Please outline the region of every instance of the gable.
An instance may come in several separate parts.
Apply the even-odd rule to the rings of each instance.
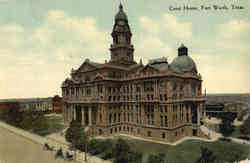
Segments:
[[[142,69],[141,68],[140,73],[150,73],[148,74],[152,73],[156,73],[160,71],[155,68],[149,65],[147,65]]]
[[[104,79],[103,74],[102,76],[99,72],[95,77],[95,78],[93,79],[98,81],[99,80],[103,80]]]
[[[83,72],[92,70],[96,69],[96,66],[93,65],[89,63],[85,62],[84,62],[77,71],[79,72]]]

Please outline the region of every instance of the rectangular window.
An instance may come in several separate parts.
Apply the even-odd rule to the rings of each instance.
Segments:
[[[167,101],[168,99],[167,94],[164,94],[164,100]]]
[[[140,88],[138,84],[136,87],[136,92],[139,93],[140,92]]]
[[[165,118],[165,127],[168,127],[168,119],[166,115]]]
[[[166,114],[168,111],[168,107],[169,106],[165,105],[165,110]]]
[[[87,96],[90,96],[91,94],[91,87],[87,87]]]
[[[163,116],[160,116],[160,126],[163,127]]]
[[[148,137],[151,137],[152,136],[152,132],[150,131],[147,132]]]

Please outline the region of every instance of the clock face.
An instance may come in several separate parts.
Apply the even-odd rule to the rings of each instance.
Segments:
[[[120,25],[124,25],[126,23],[123,21],[119,21],[118,24]]]

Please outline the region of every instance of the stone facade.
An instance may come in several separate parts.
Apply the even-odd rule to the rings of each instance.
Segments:
[[[119,10],[115,18],[115,22],[112,33],[113,43],[110,48],[111,53],[111,57],[110,61],[103,63],[97,63],[86,59],[80,67],[76,70],[72,69],[71,77],[66,79],[62,85],[62,95],[64,103],[64,107],[63,111],[64,121],[67,125],[73,119],[77,120],[83,124],[90,126],[90,136],[106,136],[122,134],[127,134],[159,141],[174,142],[185,136],[196,136],[205,137],[199,128],[204,114],[203,110],[205,102],[202,92],[202,80],[194,62],[188,55],[188,48],[183,45],[178,49],[178,55],[170,65],[165,57],[152,60],[144,66],[141,60],[139,64],[134,61],[134,48],[131,42],[132,34],[128,22],[127,16],[124,12],[121,4]]]

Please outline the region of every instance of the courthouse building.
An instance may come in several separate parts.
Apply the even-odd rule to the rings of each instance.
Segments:
[[[188,53],[188,48],[182,45],[178,48],[176,57],[170,64],[165,57],[151,60],[144,66],[141,60],[138,64],[134,59],[134,48],[131,42],[132,35],[127,16],[123,10],[123,6],[119,5],[119,10],[115,17],[113,29],[111,34],[113,41],[110,47],[110,60],[103,63],[98,63],[86,59],[78,69],[72,69],[71,77],[66,79],[62,85],[62,95],[64,103],[64,107],[63,111],[65,124],[67,124],[74,119],[90,127],[90,136],[105,136],[125,134],[141,137],[154,140],[159,140],[169,142],[173,142],[187,136],[192,136],[207,137],[200,129],[201,121],[204,115],[203,111],[205,100],[202,94],[202,80],[195,63]]]

